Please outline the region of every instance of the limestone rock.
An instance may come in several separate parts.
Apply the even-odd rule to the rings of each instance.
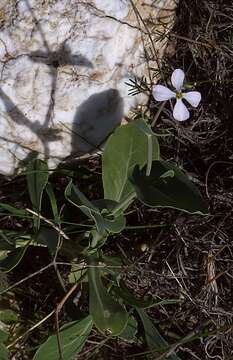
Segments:
[[[130,96],[127,81],[144,76],[150,79],[148,70],[151,65],[155,66],[155,56],[151,56],[150,51],[156,51],[158,58],[162,57],[165,41],[156,39],[159,31],[166,31],[160,22],[166,20],[166,30],[171,25],[175,6],[175,0],[133,0],[41,0],[0,0],[0,173],[9,175],[15,173],[21,161],[29,158],[32,152],[38,153],[40,157],[48,159],[50,167],[54,167],[69,155],[79,156],[99,149],[104,140],[129,112],[129,110],[145,100],[144,96]],[[149,55],[145,56],[145,48]]]

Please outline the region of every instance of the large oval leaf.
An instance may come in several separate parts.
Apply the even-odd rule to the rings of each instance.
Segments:
[[[89,283],[89,311],[91,315],[96,326],[102,331],[110,331],[112,335],[119,335],[123,331],[126,326],[128,319],[128,315],[124,307],[114,300],[103,285],[101,279],[101,271],[98,267],[98,262],[93,259],[89,259],[88,277]]]
[[[85,342],[91,331],[93,323],[90,315],[82,320],[78,321],[71,322],[62,327],[60,333],[61,347],[63,358],[63,360],[72,360],[75,355],[80,352],[85,343]],[[59,356],[57,340],[57,336],[53,335],[48,338],[46,342],[42,344],[38,350],[32,360],[57,360],[60,358]]]
[[[4,322],[2,323],[9,325],[15,323],[18,319],[18,315],[13,310],[9,309],[3,309],[1,310],[0,311],[0,322]],[[1,356],[0,359],[1,360]]]
[[[8,350],[4,344],[0,343],[0,360],[9,360],[9,354]]]
[[[4,344],[8,338],[9,337],[9,333],[5,332],[4,330],[0,329],[0,360],[9,360],[9,354],[8,350]],[[3,327],[6,325],[2,323],[1,326],[2,327]]]
[[[147,163],[148,155],[148,137],[151,139],[152,134],[149,130],[148,125],[142,120],[138,120],[130,124],[124,125],[116,129],[116,130],[109,138],[105,147],[102,162],[102,174],[105,198],[111,199],[120,202],[130,194],[133,190],[132,185],[129,180],[135,166],[137,163],[141,168]],[[153,134],[152,141],[152,160],[159,159],[159,145],[156,136]],[[147,132],[144,130],[148,128]]]
[[[5,342],[8,338],[9,337],[9,333],[1,329],[0,330],[0,343],[1,343]]]
[[[193,213],[206,214],[208,213],[207,205],[201,196],[198,190],[183,172],[181,171],[174,165],[164,161],[153,161],[150,176],[146,176],[146,166],[141,171],[137,165],[132,174],[131,180],[136,192],[138,198],[145,204],[151,207],[169,207]]]

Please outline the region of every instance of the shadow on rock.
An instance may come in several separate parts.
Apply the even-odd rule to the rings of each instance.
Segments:
[[[101,146],[116,127],[121,123],[124,113],[124,108],[123,101],[117,89],[111,89],[98,93],[92,95],[78,107],[73,123],[71,149],[71,156],[79,156],[87,153],[91,153],[100,150]]]

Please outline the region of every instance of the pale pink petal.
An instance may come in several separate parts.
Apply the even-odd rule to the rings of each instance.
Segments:
[[[193,107],[197,107],[199,104],[201,100],[201,96],[200,92],[194,91],[189,91],[191,92],[184,93],[182,94],[183,98],[187,100]]]
[[[172,74],[171,79],[172,84],[177,91],[180,92],[183,86],[185,74],[184,74],[183,70],[179,69],[175,69],[177,70],[174,70]]]
[[[170,99],[176,97],[176,94],[172,91],[166,87],[162,85],[155,85],[154,87],[153,85],[152,93],[155,99],[155,100],[160,101],[165,101]]]
[[[188,110],[186,106],[183,103],[181,99],[177,99],[173,112],[173,116],[176,120],[180,121],[184,121],[188,119],[190,115]]]

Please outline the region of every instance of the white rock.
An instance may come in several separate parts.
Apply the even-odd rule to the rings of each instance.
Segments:
[[[100,147],[104,140],[129,112],[130,109],[145,101],[145,96],[129,96],[126,82],[136,77],[148,76],[148,62],[145,58],[144,47],[152,47],[151,40],[145,33],[150,29],[159,56],[161,58],[165,42],[155,42],[154,29],[160,29],[158,21],[159,16],[167,15],[167,27],[172,23],[173,13],[168,9],[175,9],[175,0],[154,1],[150,0],[133,0],[147,25],[139,24],[130,0],[0,0],[0,173],[10,175],[18,169],[21,161],[35,151],[42,158],[47,158],[52,168],[71,154],[77,156],[94,151]],[[155,59],[151,59],[149,65],[154,64]]]

